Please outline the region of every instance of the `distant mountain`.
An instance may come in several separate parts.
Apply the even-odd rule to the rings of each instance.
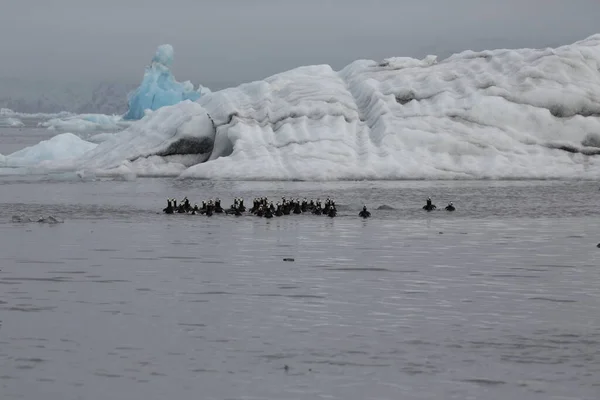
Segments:
[[[8,108],[18,112],[31,113],[53,113],[63,111],[78,113],[122,114],[127,111],[127,95],[138,85],[109,82],[91,83],[83,82],[63,83],[59,82],[37,81],[29,81],[20,79],[0,78],[0,108]]]
[[[83,104],[74,111],[77,113],[90,113],[113,114],[124,114],[127,110],[127,94],[138,86],[135,84],[122,84],[103,82],[94,87],[91,93],[91,97],[88,102]]]

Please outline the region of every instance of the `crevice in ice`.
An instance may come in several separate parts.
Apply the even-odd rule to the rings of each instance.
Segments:
[[[586,107],[571,109],[567,106],[559,104],[555,104],[548,108],[550,112],[554,117],[561,118],[570,118],[578,115],[584,117],[600,117],[600,106],[594,109]]]
[[[265,118],[260,118],[249,116],[240,115],[239,113],[235,112],[229,115],[224,123],[215,126],[218,128],[229,126],[234,126],[239,122],[247,123],[261,127],[272,126],[273,131],[277,131],[282,124],[291,122],[290,120],[305,118],[314,121],[321,120],[326,117],[342,117],[346,123],[350,123],[358,121],[360,119],[348,117],[348,114],[339,112],[329,112],[317,111],[313,113],[309,113],[305,114],[292,111],[291,113],[274,118],[267,112]]]
[[[576,116],[587,117],[600,117],[600,103],[596,104],[586,105],[578,107],[561,104],[554,104],[550,105],[536,104],[532,102],[522,101],[518,101],[515,97],[505,93],[496,93],[490,96],[495,96],[515,104],[524,106],[528,106],[543,109],[547,109],[551,115],[557,118],[571,118]]]
[[[587,147],[595,147],[600,148],[600,135],[596,133],[588,133],[584,139],[582,140],[581,145]]]
[[[573,145],[566,143],[548,143],[544,145],[547,147],[547,148],[561,150],[574,154],[582,154],[588,156],[595,156],[600,155],[600,148],[579,148]]]
[[[414,100],[418,102],[423,101],[430,100],[441,94],[445,93],[447,91],[441,91],[429,94],[429,95],[418,96],[413,90],[406,92],[402,92],[395,95],[396,102],[402,105],[409,103]]]
[[[410,92],[402,94],[398,94],[395,96],[396,102],[402,105],[409,103],[410,101],[415,100],[415,96],[414,92],[410,91]]]

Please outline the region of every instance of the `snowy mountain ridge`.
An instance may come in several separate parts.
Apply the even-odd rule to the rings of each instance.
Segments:
[[[127,94],[135,89],[138,85],[125,83],[109,82],[90,83],[86,82],[71,82],[67,83],[43,81],[33,81],[0,77],[0,108],[5,108],[24,113],[57,113],[63,111],[78,113],[122,114],[127,111]]]

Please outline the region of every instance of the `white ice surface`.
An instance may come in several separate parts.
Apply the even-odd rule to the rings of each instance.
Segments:
[[[195,155],[184,157],[151,157],[156,154],[162,152],[175,142],[188,138],[208,138],[213,139],[213,132],[212,124],[204,108],[194,102],[187,100],[173,106],[164,107],[150,113],[142,120],[134,124],[126,130],[115,134],[111,137],[107,138],[91,151],[84,154],[77,160],[78,168],[97,170],[106,170],[114,168],[122,168],[133,169],[138,175],[177,175],[185,169],[184,164],[188,166],[206,159],[207,155]]]
[[[50,139],[42,141],[34,146],[30,146],[6,156],[0,156],[0,167],[27,167],[36,166],[41,167],[46,164],[50,167],[60,165],[47,163],[53,161],[60,162],[61,165],[68,165],[70,160],[74,160],[97,146],[96,144],[85,141],[71,133],[64,133],[55,136]]]
[[[183,177],[263,179],[399,179],[442,178],[571,178],[600,176],[600,158],[548,148],[549,143],[566,143],[578,148],[587,133],[600,133],[600,34],[575,44],[555,49],[535,50],[531,49],[464,52],[438,63],[433,56],[422,60],[395,58],[379,63],[372,61],[356,61],[337,73],[328,66],[303,67],[274,76],[265,80],[214,93],[199,100],[219,126],[216,141],[233,150],[227,157],[215,150],[209,162],[191,167],[183,173]],[[230,124],[226,123],[231,115],[235,115]]]
[[[183,177],[224,179],[363,179],[600,178],[600,157],[581,154],[599,144],[600,132],[600,34],[576,43],[554,49],[499,50],[476,52],[466,51],[439,62],[432,56],[419,60],[408,58],[391,58],[380,62],[360,60],[337,72],[326,65],[302,67],[237,87],[205,94],[196,102],[186,101],[154,111],[124,131],[113,136],[77,159],[72,168],[139,175],[179,175]],[[214,138],[214,147],[208,161],[202,163],[206,155],[183,157],[177,160],[155,156],[183,137]],[[206,111],[216,123],[215,135]],[[555,146],[567,146],[571,151],[559,150]]]
[[[53,118],[39,123],[37,126],[46,127],[50,130],[77,133],[105,131],[115,131],[122,130],[131,125],[131,121],[124,121],[122,117],[117,115],[89,114],[81,114],[58,118]]]

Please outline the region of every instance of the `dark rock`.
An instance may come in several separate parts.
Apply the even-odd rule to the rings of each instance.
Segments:
[[[182,138],[173,143],[164,151],[157,153],[157,155],[163,157],[173,155],[202,154],[206,154],[212,151],[214,143],[213,138],[205,137],[200,138],[190,137]]]

